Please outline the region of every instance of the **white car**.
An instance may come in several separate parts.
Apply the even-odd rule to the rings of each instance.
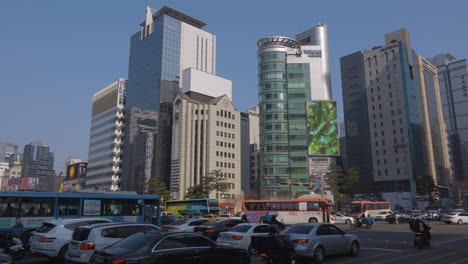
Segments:
[[[136,233],[160,230],[160,228],[154,225],[148,224],[117,223],[109,223],[107,224],[96,224],[77,227],[73,233],[72,239],[69,243],[69,248],[65,255],[65,263],[79,264],[82,263],[84,264],[89,262],[91,257],[95,251],[99,251],[108,246]]]
[[[353,217],[342,215],[344,214],[336,213],[336,217],[335,222],[337,224],[348,224],[354,223],[355,219]]]
[[[209,221],[206,219],[192,219],[188,220],[179,220],[171,224],[167,225],[165,225],[162,229],[174,232],[182,232],[184,231],[189,232],[193,232],[193,231],[195,227],[205,223]]]
[[[376,221],[385,221],[386,217],[387,216],[391,214],[393,214],[393,212],[391,211],[382,211],[380,212],[374,217]]]
[[[455,223],[457,224],[461,224],[468,223],[468,213],[464,212],[453,212],[443,216],[442,221],[446,223],[447,224]]]
[[[62,260],[68,248],[68,244],[72,237],[74,229],[79,226],[96,223],[104,223],[111,222],[110,220],[99,218],[80,218],[76,219],[60,219],[43,222],[42,226],[37,230],[32,232],[32,235],[30,239],[30,251],[33,253],[44,255],[50,258],[56,258]]]
[[[218,239],[216,241],[218,245],[225,246],[230,246],[247,250],[252,254],[256,254],[256,250],[252,248],[251,243],[251,236],[268,234],[271,229],[269,224],[257,223],[244,223],[233,227],[230,231],[222,232],[218,235]]]

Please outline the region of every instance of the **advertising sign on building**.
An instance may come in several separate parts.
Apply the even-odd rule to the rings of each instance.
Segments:
[[[336,102],[332,101],[307,101],[307,124],[308,146],[308,152],[309,156],[339,156],[340,151],[338,134],[337,111]]]
[[[65,181],[80,179],[82,179],[86,177],[88,163],[84,162],[78,162],[80,163],[75,163],[67,166],[67,174],[64,180]]]

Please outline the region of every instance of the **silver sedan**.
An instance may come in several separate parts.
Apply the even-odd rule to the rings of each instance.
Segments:
[[[336,213],[336,218],[335,223],[338,224],[348,224],[348,225],[355,222],[355,219],[353,217],[347,216],[344,215],[340,213]]]
[[[359,239],[356,235],[347,234],[334,225],[329,224],[307,223],[302,224],[295,224],[290,226],[286,232],[295,249],[296,258],[312,258],[316,263],[320,263],[324,260],[325,256],[341,254],[347,254],[353,256],[358,255],[360,247]]]

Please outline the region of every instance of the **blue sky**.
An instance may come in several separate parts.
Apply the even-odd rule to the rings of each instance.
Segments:
[[[227,1],[213,0],[177,1],[133,0],[129,1],[93,0],[67,1],[32,1],[13,0],[0,2],[0,109],[2,116],[0,127],[0,140],[5,140],[23,146],[29,142],[41,140],[50,146],[56,157],[56,171],[63,171],[66,156],[75,156],[87,161],[91,103],[93,94],[116,79],[127,77],[130,36],[139,30],[139,23],[144,20],[146,5],[157,9],[167,5],[208,23],[203,29],[217,35],[217,75],[233,81],[233,101],[238,110],[242,111],[257,104],[257,74],[256,41],[264,36],[279,35],[292,37],[320,22],[328,23],[333,95],[340,108],[342,104],[339,58],[350,53],[384,44],[384,34],[405,27],[410,31],[412,45],[416,52],[426,57],[448,52],[459,59],[468,58],[468,40],[466,17],[468,1],[345,1],[310,1],[245,0]]]

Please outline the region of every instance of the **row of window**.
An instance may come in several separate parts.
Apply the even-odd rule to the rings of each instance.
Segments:
[[[216,156],[219,157],[231,158],[235,158],[235,154],[233,153],[218,151],[216,151]]]
[[[391,110],[391,116],[394,116],[395,113],[394,110]],[[382,118],[383,118],[383,113],[379,113],[379,117]],[[373,114],[373,118],[375,121],[376,117],[376,114]],[[398,114],[401,114],[401,109],[398,109]],[[403,119],[399,118],[400,122],[400,124],[402,124],[402,120]]]
[[[216,121],[216,125],[219,126],[227,128],[230,128],[235,129],[235,125],[230,123],[220,121]]]
[[[387,159],[383,159],[383,163],[384,165],[387,164]],[[399,163],[399,157],[396,157],[395,160],[396,163]],[[378,158],[377,162],[377,165],[380,165],[380,160]]]
[[[382,110],[382,104],[378,104],[378,109],[381,110]],[[393,107],[394,105],[393,101],[390,101],[390,107]],[[375,111],[375,106],[373,103],[372,108],[372,110]],[[398,101],[397,99],[397,104],[400,105],[399,99]]]
[[[226,147],[229,148],[233,148],[233,149],[235,148],[235,144],[234,143],[230,143],[221,141],[216,141],[216,146]]]
[[[230,133],[222,131],[216,131],[216,136],[218,136],[230,138],[235,139],[235,135],[234,133]]]
[[[372,58],[370,57],[367,58],[368,67],[371,68],[372,66],[372,62],[374,62],[374,66],[377,66],[378,64],[377,56],[375,54]],[[395,60],[396,56],[395,54],[395,50],[392,49],[391,52],[392,60]],[[385,52],[384,55],[387,63],[388,61],[389,63],[389,56],[388,52]]]
[[[221,172],[220,173],[220,177],[225,178],[234,179],[235,177],[235,173]]]
[[[216,115],[222,117],[231,119],[235,120],[235,114],[230,112],[231,111],[221,110],[220,111],[216,111]],[[201,110],[202,112],[203,115],[203,110]]]
[[[227,168],[235,168],[235,163],[226,162],[222,162],[216,161],[216,167]]]
[[[393,150],[394,148],[394,153],[397,154],[398,154],[398,147],[394,147]],[[386,149],[383,149],[382,151],[383,155],[386,155]],[[376,150],[376,156],[379,156],[380,153],[379,150]]]
[[[403,118],[399,118],[399,124],[403,124],[402,119]],[[392,125],[396,125],[395,119],[392,119]],[[383,127],[384,122],[380,122],[380,127]],[[374,128],[377,128],[377,123],[374,123]],[[381,118],[383,117],[381,116],[380,116]],[[375,115],[374,118],[375,120]],[[402,131],[402,128],[401,129]]]
[[[383,171],[384,176],[388,176],[388,171],[389,170],[385,169]],[[397,168],[396,170],[396,174],[399,175],[400,175],[400,168]],[[382,176],[382,174],[381,170],[376,171],[378,172],[378,176]]]

